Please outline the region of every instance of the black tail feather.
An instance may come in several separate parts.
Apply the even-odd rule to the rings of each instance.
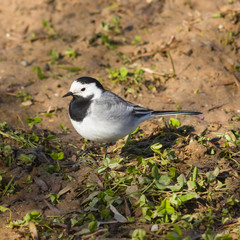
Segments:
[[[152,116],[161,116],[176,115],[197,115],[202,114],[201,112],[189,111],[153,111],[152,114]]]

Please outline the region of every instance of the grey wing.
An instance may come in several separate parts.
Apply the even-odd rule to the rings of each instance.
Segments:
[[[99,110],[102,109],[107,114],[108,118],[116,119],[125,118],[139,119],[141,123],[141,119],[144,120],[150,117],[151,115],[154,111],[149,109],[144,108],[130,102],[126,101],[117,95],[109,91],[105,91],[101,98],[98,102]],[[104,112],[100,113],[103,114],[103,113]]]
[[[109,91],[105,91],[102,95],[100,99],[95,100],[94,105],[94,112],[106,119],[114,120],[118,120],[124,118],[133,118],[134,116],[133,112],[134,106],[132,103],[126,101],[117,95]]]

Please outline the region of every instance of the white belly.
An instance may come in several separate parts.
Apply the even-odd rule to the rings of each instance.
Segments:
[[[137,124],[133,125],[128,123],[113,122],[98,121],[97,120],[90,117],[85,117],[82,122],[78,122],[71,119],[72,125],[81,136],[89,140],[108,143],[109,142],[114,142],[124,137],[135,130],[136,129],[138,125]]]

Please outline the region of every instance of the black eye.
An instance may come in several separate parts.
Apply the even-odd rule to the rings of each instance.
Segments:
[[[82,88],[81,91],[85,91],[85,88]]]

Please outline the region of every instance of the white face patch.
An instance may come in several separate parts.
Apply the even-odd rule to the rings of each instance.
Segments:
[[[75,95],[80,96],[84,98],[88,98],[89,96],[93,95],[93,98],[91,99],[96,99],[100,97],[103,91],[103,90],[97,87],[96,84],[97,83],[81,83],[77,81],[74,81],[71,86],[70,91],[71,92]]]

